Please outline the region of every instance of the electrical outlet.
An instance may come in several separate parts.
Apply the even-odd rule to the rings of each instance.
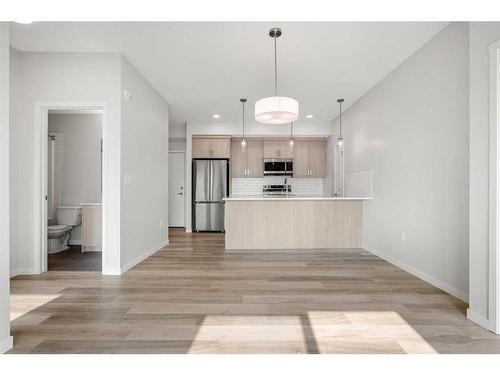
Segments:
[[[401,241],[404,242],[406,241],[406,234],[405,232],[401,232],[401,236],[399,237],[401,237]]]

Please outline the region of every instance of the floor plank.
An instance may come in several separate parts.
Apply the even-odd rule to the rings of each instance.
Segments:
[[[215,233],[186,234],[182,229],[171,229],[169,245],[121,276],[103,276],[98,272],[73,272],[74,265],[40,275],[15,277],[11,281],[11,327],[15,342],[11,353],[500,353],[500,338],[465,319],[466,304],[429,284],[360,249],[320,250],[284,250],[224,251],[224,235]]]

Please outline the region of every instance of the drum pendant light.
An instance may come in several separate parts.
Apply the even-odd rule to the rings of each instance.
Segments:
[[[275,61],[274,59],[275,79],[275,96],[268,97],[258,100],[255,104],[255,119],[259,122],[267,124],[286,124],[298,120],[299,110],[299,105],[298,101],[292,98],[283,96],[278,96],[277,71],[277,50],[276,39],[282,35],[281,29],[277,28],[272,28],[269,32],[269,36],[274,39],[274,53]]]

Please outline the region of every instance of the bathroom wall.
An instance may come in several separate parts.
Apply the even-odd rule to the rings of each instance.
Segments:
[[[78,206],[82,203],[101,202],[101,149],[102,127],[102,114],[53,114],[49,113],[48,126],[49,133],[58,133],[62,135],[62,155],[55,154],[55,167],[62,167],[62,184],[61,205]],[[81,244],[81,235],[80,226],[71,232],[71,244]],[[58,136],[56,134],[56,144]]]

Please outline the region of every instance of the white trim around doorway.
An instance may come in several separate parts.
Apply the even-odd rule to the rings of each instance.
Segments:
[[[34,247],[35,270],[39,273],[47,272],[47,205],[46,201],[47,189],[47,144],[46,140],[48,135],[48,118],[49,110],[70,111],[77,111],[80,113],[95,113],[95,111],[102,111],[102,136],[103,142],[102,165],[102,269],[102,274],[114,274],[114,272],[108,270],[107,259],[107,218],[109,214],[107,202],[107,191],[108,187],[107,178],[107,168],[109,157],[108,153],[109,147],[107,147],[109,140],[107,134],[108,123],[107,118],[107,105],[103,103],[73,102],[36,102],[34,107],[35,113],[34,119],[35,123],[35,140],[34,144],[35,170],[34,203],[35,202],[34,228],[35,248]]]

